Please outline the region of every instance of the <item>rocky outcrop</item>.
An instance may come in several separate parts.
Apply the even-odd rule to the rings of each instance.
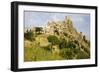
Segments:
[[[77,41],[81,49],[85,50],[86,52],[90,52],[90,44],[89,46],[90,41],[85,38],[84,40],[83,37],[84,36],[86,36],[81,33],[83,32],[78,32],[77,30],[73,25],[73,20],[72,22],[71,17],[68,16],[67,15],[63,21],[49,21],[47,24],[46,31],[45,29],[46,32],[44,33],[51,35],[56,35],[64,38],[69,41]]]

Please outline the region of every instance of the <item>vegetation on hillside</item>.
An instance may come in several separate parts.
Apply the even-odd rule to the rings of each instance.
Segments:
[[[61,28],[59,29],[57,28],[59,27],[52,24],[57,24],[57,22],[55,23],[51,23],[52,25],[52,30],[54,26],[54,34],[50,34],[51,32],[51,30],[49,34],[45,32],[44,34],[43,32],[43,28],[39,27],[36,27],[34,31],[30,29],[25,32],[24,33],[24,60],[25,62],[30,61],[41,61],[56,60],[67,60],[82,59],[86,59],[90,58],[90,41],[86,39],[86,36],[81,34],[83,33],[82,32],[80,33],[77,32],[75,28],[74,28],[71,20],[69,19],[67,20],[63,23]],[[60,29],[64,31],[61,32],[59,31]],[[66,24],[66,29],[65,27]]]

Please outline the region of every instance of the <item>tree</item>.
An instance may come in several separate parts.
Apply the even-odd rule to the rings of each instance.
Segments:
[[[72,49],[76,48],[76,44],[74,42],[70,41],[67,42],[65,39],[62,39],[59,45],[60,49],[64,48],[68,48]]]
[[[35,31],[37,34],[41,34],[41,33],[43,30],[43,28],[41,27],[37,27],[36,26]]]
[[[67,47],[68,42],[64,39],[61,39],[59,45],[60,49],[64,48],[68,48]]]
[[[74,43],[78,45],[79,47],[79,43],[78,40],[74,40]]]
[[[87,40],[85,34],[83,37],[84,42],[88,44],[89,47],[90,45],[90,40]]]
[[[32,41],[35,40],[34,37],[34,35],[31,29],[29,30],[27,30],[24,34],[25,39]]]
[[[56,36],[52,35],[51,35],[47,37],[48,41],[53,45],[58,45],[60,41],[59,40]]]
[[[80,59],[88,59],[90,56],[86,53],[84,51],[80,51],[77,55],[77,57],[75,58]]]
[[[83,39],[85,42],[86,40],[86,36],[84,34]]]
[[[68,48],[76,48],[76,44],[74,42],[70,41],[69,41],[67,45]]]
[[[62,50],[61,48],[61,53],[60,53],[62,57],[64,57],[66,59],[73,59],[74,55],[72,50],[69,48],[63,48]]]

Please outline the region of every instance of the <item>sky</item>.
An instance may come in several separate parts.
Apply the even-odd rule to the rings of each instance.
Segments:
[[[65,12],[67,13],[59,12],[60,13],[54,12],[44,12],[30,11],[24,11],[24,24],[25,28],[27,28],[31,26],[38,27],[42,27],[47,25],[48,21],[60,21],[58,20],[63,21],[65,17],[66,16],[70,16],[72,20],[73,24],[73,26],[78,30],[76,31],[81,32],[87,37],[85,38],[90,39],[90,14],[76,13],[69,13]]]

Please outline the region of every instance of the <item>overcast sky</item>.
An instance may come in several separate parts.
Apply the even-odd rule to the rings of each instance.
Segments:
[[[81,32],[85,35],[86,35],[87,38],[90,39],[90,14],[80,14],[76,13],[78,14],[72,13],[59,13],[51,12],[53,13],[49,12],[43,12],[29,11],[24,11],[24,16],[25,14],[24,18],[25,16],[24,20],[25,26],[26,28],[32,26],[36,27],[40,26],[44,27],[42,26],[46,26],[48,21],[54,21],[52,20],[56,21],[60,20],[60,21],[64,20],[65,16],[70,16],[73,22],[73,26],[79,31],[77,32]]]

